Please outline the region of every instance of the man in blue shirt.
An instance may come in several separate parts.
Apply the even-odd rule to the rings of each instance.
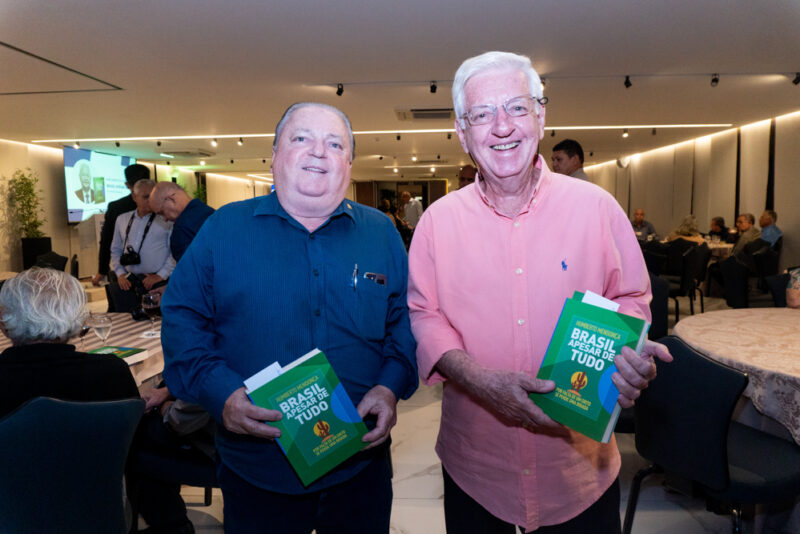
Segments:
[[[198,199],[192,199],[178,184],[171,182],[158,182],[149,197],[150,206],[153,212],[161,216],[167,221],[174,222],[170,239],[170,251],[176,262],[181,258],[191,242],[207,218],[214,213],[214,209]]]
[[[782,236],[782,231],[776,226],[777,217],[777,213],[773,210],[768,209],[763,212],[759,220],[759,225],[761,228],[761,239],[768,242],[771,247],[774,247],[779,238]]]
[[[403,244],[391,221],[378,211],[344,199],[350,180],[354,141],[349,121],[339,110],[322,104],[300,103],[289,108],[277,126],[273,150],[275,194],[226,205],[209,217],[175,269],[163,301],[162,343],[165,355],[165,378],[175,396],[204,406],[222,424],[217,437],[219,482],[223,492],[226,533],[292,533],[333,530],[343,532],[388,533],[392,494],[388,444],[389,433],[396,421],[396,400],[410,397],[418,383],[414,342],[410,329],[406,302],[407,260]],[[280,432],[268,423],[278,419],[281,413],[256,407],[247,398],[242,381],[275,361],[283,366],[316,347],[323,350],[370,430],[363,439],[367,448],[305,488],[274,441]]]

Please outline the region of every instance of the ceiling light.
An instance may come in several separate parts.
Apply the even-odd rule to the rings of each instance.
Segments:
[[[200,163],[201,166],[205,166],[206,165],[206,161],[205,160],[201,160]]]
[[[416,155],[412,155],[411,160],[414,162],[418,161],[417,160],[417,156]]]
[[[73,144],[73,148],[78,149],[80,148],[80,142],[76,141]]]
[[[437,85],[435,81],[431,81],[430,84],[430,93],[435,94],[437,90]]]
[[[394,173],[398,173],[398,169],[396,168],[394,168],[393,171]]]
[[[336,95],[338,96],[342,96],[344,89],[342,83],[337,84],[337,85]]]
[[[800,83],[800,72],[797,72],[795,77],[792,81],[793,84],[795,85],[799,85]]]
[[[631,87],[632,85],[632,83],[630,79],[630,76],[626,75],[624,83],[625,88],[627,89]]]
[[[218,143],[216,138],[214,139],[212,139],[210,143],[212,147],[217,147]]]
[[[239,137],[238,142],[237,140],[237,145],[241,146],[243,145],[243,141],[242,137]]]
[[[436,170],[435,167],[431,167],[430,170],[433,173],[435,173]]]
[[[719,75],[720,74],[716,73],[712,75],[711,81],[710,83],[711,87],[717,87],[717,86],[719,82]]]
[[[628,138],[629,135],[628,130],[629,129],[624,129],[622,135],[623,138]]]
[[[174,158],[175,156],[171,154],[165,153],[160,153],[159,155],[162,157],[170,158]]]

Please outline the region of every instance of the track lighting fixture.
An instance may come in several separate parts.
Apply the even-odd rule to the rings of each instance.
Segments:
[[[232,164],[234,164],[234,159],[231,159],[230,162]]]
[[[588,154],[590,155],[588,156],[593,157],[594,154],[593,151]]]
[[[435,81],[431,81],[430,84],[430,93],[435,94],[437,90],[437,85]]]
[[[629,129],[624,129],[622,135],[623,138],[628,138],[629,135],[628,130]]]
[[[262,160],[263,165],[264,164],[266,163],[266,159],[264,157]]]
[[[451,133],[447,133],[447,139],[450,140],[452,139],[452,135]]]
[[[441,159],[441,155],[439,154],[437,154],[437,160],[440,160]]]
[[[120,142],[118,141],[116,141],[115,144],[116,147],[120,147]]]
[[[715,87],[718,85],[719,81],[719,75],[720,74],[716,73],[712,75],[711,81],[710,83],[711,87]]]
[[[338,83],[337,86],[336,95],[338,96],[342,96],[344,90],[343,85],[342,83]]]
[[[217,147],[218,143],[216,138],[213,138],[210,143],[212,147]]]
[[[396,140],[399,141],[401,140],[401,135],[399,134],[396,135]]]
[[[656,128],[653,128],[651,132],[651,133],[654,137],[657,133],[657,132]]]
[[[624,83],[625,88],[627,89],[631,87],[632,85],[632,83],[629,75],[626,75]]]
[[[555,137],[556,134],[555,130],[552,130],[551,133],[551,137]]]
[[[792,81],[793,84],[796,85],[800,85],[800,72],[797,72],[795,77]]]
[[[80,143],[77,141],[76,140],[73,144],[73,148],[78,149],[80,148]]]
[[[161,141],[159,140],[156,141],[156,146],[159,147],[162,145]]]
[[[243,141],[242,137],[240,137],[237,142],[238,147],[243,145]]]
[[[166,165],[171,165],[171,162],[168,160],[165,161]]]

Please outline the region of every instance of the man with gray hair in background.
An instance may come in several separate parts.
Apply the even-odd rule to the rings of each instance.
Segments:
[[[614,198],[594,184],[550,172],[537,147],[544,132],[545,104],[538,77],[527,57],[503,52],[489,52],[465,61],[454,76],[453,93],[456,131],[464,149],[481,169],[475,184],[446,195],[428,208],[418,224],[409,253],[409,306],[421,377],[429,384],[444,382],[441,425],[436,449],[443,466],[445,519],[448,533],[494,534],[524,532],[611,534],[620,531],[618,474],[621,460],[614,439],[604,445],[552,421],[529,399],[529,394],[553,391],[554,382],[535,379],[564,302],[576,291],[592,291],[618,303],[620,312],[648,319],[650,294],[648,273],[630,223]],[[653,359],[672,360],[665,346],[647,341],[640,356],[626,347],[615,359],[616,371],[611,379],[620,391],[618,403],[629,408],[657,371]]]
[[[355,141],[348,118],[338,109],[316,102],[291,105],[277,125],[273,148],[274,194],[228,204],[208,218],[179,262],[163,297],[162,341],[165,354],[165,380],[176,397],[202,405],[219,422],[216,443],[219,457],[218,480],[224,496],[225,534],[340,532],[388,534],[392,497],[389,434],[397,419],[396,401],[411,395],[417,386],[416,364],[406,302],[407,260],[403,243],[391,220],[379,211],[347,200]],[[308,486],[303,485],[275,441],[281,432],[270,423],[281,419],[281,412],[256,407],[248,398],[242,381],[277,361],[283,367],[316,347],[324,352],[369,431],[363,438],[365,448]]]

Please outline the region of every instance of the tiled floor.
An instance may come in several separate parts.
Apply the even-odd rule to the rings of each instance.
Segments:
[[[441,407],[441,386],[431,387],[422,386],[412,398],[399,405],[398,423],[393,431],[394,499],[390,532],[398,534],[435,534],[444,533],[441,468],[434,450]],[[664,489],[661,477],[656,475],[647,479],[643,485],[636,513],[633,532],[653,534],[683,534],[730,533],[730,520],[728,516],[719,516],[707,511],[703,502]],[[189,515],[198,533],[223,533],[222,496],[216,489],[211,507],[202,507],[202,489],[184,487],[183,494],[190,510]],[[622,470],[620,474],[622,497],[620,513],[624,517],[624,510],[631,481],[635,472],[647,463],[636,453],[632,435],[618,434],[617,438],[622,457]],[[727,308],[721,299],[706,299],[705,311]],[[688,315],[688,300],[681,298],[681,318]],[[670,301],[670,330],[674,325],[674,310]],[[753,532],[752,524],[747,524],[745,532]],[[98,306],[97,311],[105,311]]]

